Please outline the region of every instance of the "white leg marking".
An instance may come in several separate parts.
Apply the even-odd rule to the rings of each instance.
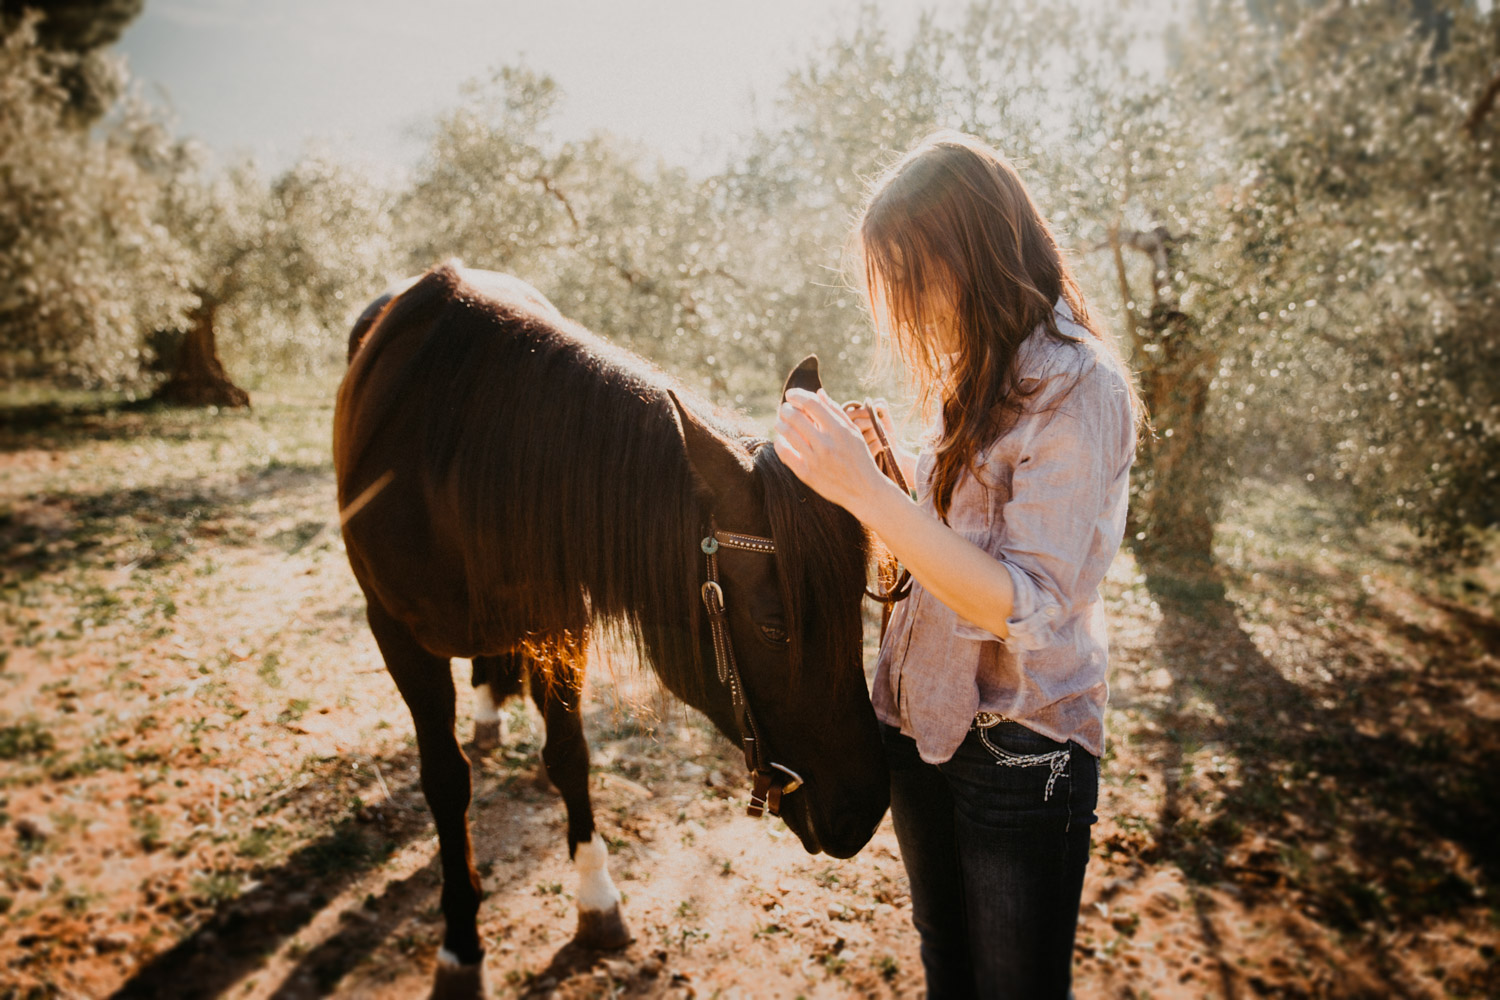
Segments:
[[[440,947],[437,957],[439,965],[457,968],[462,966],[459,959],[445,947]]]
[[[603,912],[611,911],[617,907],[621,897],[609,874],[607,858],[607,848],[599,833],[595,832],[590,842],[578,845],[575,851],[575,866],[579,876],[578,906],[580,910]]]

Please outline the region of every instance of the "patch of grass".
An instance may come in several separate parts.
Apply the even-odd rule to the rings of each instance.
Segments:
[[[296,554],[321,534],[326,525],[324,521],[304,521],[290,529],[279,532],[270,539],[271,543],[290,555]]]
[[[163,835],[163,821],[158,814],[146,810],[142,810],[135,813],[131,818],[131,825],[137,836],[138,841],[144,850],[148,852],[154,852],[166,844]]]
[[[270,828],[258,828],[252,830],[239,840],[235,851],[241,857],[258,860],[270,856],[275,850],[282,837],[280,831]]]
[[[377,847],[370,842],[352,820],[346,819],[337,824],[327,837],[311,844],[300,853],[300,860],[318,874],[340,873],[359,870],[389,855],[393,849],[392,845],[388,842]]]
[[[268,687],[279,689],[283,682],[279,673],[280,657],[276,652],[267,652],[262,658],[257,670],[257,674]]]
[[[197,896],[215,907],[234,900],[241,894],[243,882],[237,874],[225,872],[217,872],[196,878],[192,882],[192,888]]]
[[[48,776],[54,780],[63,781],[88,776],[103,770],[124,771],[129,760],[126,755],[115,748],[97,741],[90,744],[76,757],[49,763]]]
[[[27,719],[17,724],[0,727],[0,759],[13,760],[44,755],[54,750],[56,745],[54,736],[45,729],[39,721],[34,719]]]

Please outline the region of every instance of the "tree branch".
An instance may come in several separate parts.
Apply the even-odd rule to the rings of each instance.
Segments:
[[[544,191],[558,201],[563,207],[567,214],[572,227],[576,231],[581,228],[578,218],[567,196],[556,187],[553,179],[545,174],[539,172],[531,179],[542,187]]]
[[[1134,307],[1134,300],[1129,284],[1119,237],[1119,221],[1118,217],[1110,223],[1107,242],[1102,246],[1111,249],[1114,260],[1122,308],[1125,318],[1127,334],[1132,346],[1133,355],[1138,361],[1144,354],[1144,343],[1140,333]]]
[[[1476,101],[1473,108],[1464,123],[1463,128],[1473,138],[1477,138],[1477,132],[1484,119],[1493,108],[1500,93],[1500,72],[1497,72]]]

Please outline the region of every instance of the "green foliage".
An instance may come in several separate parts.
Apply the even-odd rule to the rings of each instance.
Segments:
[[[151,333],[211,314],[232,372],[326,369],[340,356],[344,325],[387,281],[450,257],[526,277],[570,316],[729,401],[757,409],[773,400],[780,375],[810,350],[821,354],[836,391],[853,395],[873,345],[859,295],[842,274],[849,227],[870,178],[921,135],[945,126],[981,134],[1014,161],[1072,257],[1094,308],[1139,373],[1156,429],[1137,462],[1132,530],[1147,553],[1172,549],[1205,559],[1226,490],[1243,474],[1294,476],[1340,496],[1363,513],[1405,518],[1450,554],[1500,519],[1500,371],[1499,115],[1482,112],[1500,29],[1495,10],[1450,1],[1426,6],[1260,4],[1210,0],[1166,24],[1127,19],[1101,5],[973,2],[895,35],[876,5],[866,5],[789,75],[768,124],[727,151],[719,169],[688,171],[608,135],[562,140],[552,126],[564,96],[551,78],[525,66],[504,67],[466,86],[431,128],[426,154],[408,181],[391,190],[326,156],[310,156],[275,178],[246,163],[213,167],[136,104],[92,138],[68,127],[67,95],[29,20],[7,34],[0,56],[0,355],[11,369],[128,379],[148,356]]]
[[[188,281],[201,305],[215,309],[217,323],[229,335],[223,351],[231,370],[298,372],[324,370],[344,357],[344,332],[363,306],[391,278],[386,194],[362,175],[323,156],[309,156],[269,181],[252,163],[241,163],[215,174],[203,162],[184,158],[175,171],[164,204],[164,219],[194,260]]]
[[[43,48],[44,64],[65,92],[68,117],[74,126],[85,126],[97,120],[119,97],[125,81],[122,67],[103,50],[118,39],[126,27],[142,10],[145,0],[25,0],[0,0],[0,27],[7,22],[19,22],[31,11],[37,40]]]
[[[1362,510],[1407,519],[1445,549],[1460,550],[1470,537],[1467,528],[1500,523],[1500,340],[1500,148],[1496,119],[1465,127],[1477,99],[1494,73],[1500,18],[1454,3],[1440,7],[1451,30],[1437,33],[1404,8],[1376,4],[1302,16],[1277,29],[1239,22],[1217,50],[1202,50],[1186,68],[1209,112],[1222,123],[1237,176],[1220,175],[1219,251],[1229,257],[1214,293],[1233,336],[1219,385],[1265,465],[1346,486]],[[1226,75],[1223,56],[1232,49],[1238,56]]]
[[[36,19],[30,16],[0,36],[0,353],[10,374],[68,373],[112,380],[132,373],[141,363],[141,331],[174,321],[190,302],[179,284],[180,250],[153,216],[160,188],[136,157],[139,147],[150,142],[150,125],[132,112],[94,138],[68,120],[68,96],[36,35]]]

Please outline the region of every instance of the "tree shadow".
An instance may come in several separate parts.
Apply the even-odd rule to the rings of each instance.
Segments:
[[[220,996],[257,970],[290,939],[303,930],[344,891],[373,872],[402,847],[432,832],[432,823],[417,779],[391,787],[387,802],[338,821],[330,831],[292,853],[272,870],[257,873],[255,889],[219,905],[196,931],[144,964],[112,995],[115,1000],[168,997],[187,999]],[[432,859],[414,873],[385,885],[381,893],[342,913],[342,927],[300,957],[275,992],[281,998],[324,994],[378,947],[401,925],[430,908],[440,889],[440,872],[435,851]],[[513,837],[522,820],[503,808],[484,818],[487,833]],[[386,773],[407,773],[418,760],[413,748],[380,761]],[[498,794],[512,801],[530,795],[525,782],[502,782]],[[476,789],[483,786],[481,755],[469,746]],[[514,870],[513,879],[523,878],[536,858]]]
[[[253,520],[236,518],[249,506],[266,498],[326,483],[332,483],[326,464],[276,464],[245,474],[232,484],[209,486],[192,481],[120,490],[63,492],[21,500],[0,512],[0,553],[4,553],[6,580],[30,579],[96,561],[110,567],[121,561],[133,568],[163,568],[186,559],[200,543],[218,546],[250,545],[262,541]],[[332,503],[328,521],[308,521],[267,540],[292,554],[332,525]]]
[[[149,398],[112,400],[105,399],[68,403],[48,402],[15,406],[0,406],[0,454],[37,450],[61,452],[102,443],[143,439],[173,442],[191,440],[202,436],[207,422],[223,419],[220,412],[202,407],[177,406]],[[247,417],[252,410],[233,411],[231,419]]]
[[[150,396],[136,399],[101,399],[70,403],[51,401],[0,407],[0,429],[15,432],[64,431],[75,429],[89,422],[123,413],[148,413],[166,409],[163,404]],[[8,441],[0,450],[8,450]]]
[[[260,966],[286,940],[308,925],[336,894],[384,862],[392,853],[430,828],[431,820],[422,803],[418,780],[393,788],[389,803],[367,815],[367,822],[347,817],[322,836],[298,849],[272,870],[259,873],[255,889],[221,904],[194,932],[142,966],[113,994],[113,998],[210,997],[219,995]],[[411,751],[381,762],[393,773],[403,772],[416,752]]]
[[[436,909],[441,887],[441,867],[436,847],[431,858],[422,868],[399,880],[389,882],[379,896],[368,896],[361,906],[344,911],[340,929],[303,955],[271,994],[278,1000],[290,1000],[327,995],[351,972],[383,946],[398,929],[415,918]],[[513,770],[492,795],[478,793],[484,778],[480,752],[471,746],[465,747],[471,758],[476,794],[470,809],[470,822],[476,859],[482,867],[503,853],[502,844],[518,857],[507,867],[505,883],[485,889],[486,898],[496,898],[527,878],[544,857],[544,851],[517,852],[513,850],[542,825],[528,820],[519,810],[504,808],[508,804],[532,801],[542,790],[538,782],[521,778],[522,770]],[[556,839],[559,846],[566,843],[560,829]],[[404,941],[399,945],[403,952],[411,950]],[[496,795],[504,798],[504,802],[491,802]],[[433,914],[441,927],[441,914]]]
[[[1500,763],[1500,731],[1465,705],[1462,687],[1447,682],[1464,671],[1444,668],[1441,648],[1453,638],[1425,632],[1407,637],[1438,649],[1432,663],[1419,665],[1371,644],[1359,631],[1308,619],[1286,626],[1294,631],[1267,654],[1258,646],[1218,572],[1148,564],[1147,585],[1163,614],[1155,646],[1173,682],[1165,703],[1139,705],[1164,731],[1158,748],[1167,786],[1151,860],[1171,860],[1195,883],[1231,882],[1248,902],[1296,900],[1307,914],[1343,935],[1366,936],[1371,928],[1416,928],[1426,917],[1456,915],[1493,893],[1500,873],[1500,807],[1490,789]],[[1193,774],[1193,748],[1221,748],[1233,763],[1224,773]],[[1447,845],[1458,845],[1471,863],[1467,869],[1456,864]],[[1481,622],[1480,641],[1493,643],[1494,622]]]
[[[569,940],[553,955],[547,966],[536,974],[519,994],[522,1000],[541,1000],[556,995],[558,985],[581,973],[603,972],[605,980],[604,989],[609,990],[603,995],[616,995],[614,988],[653,983],[660,976],[661,962],[652,958],[643,962],[630,959],[631,948],[608,951],[593,950],[580,945],[574,940]]]

